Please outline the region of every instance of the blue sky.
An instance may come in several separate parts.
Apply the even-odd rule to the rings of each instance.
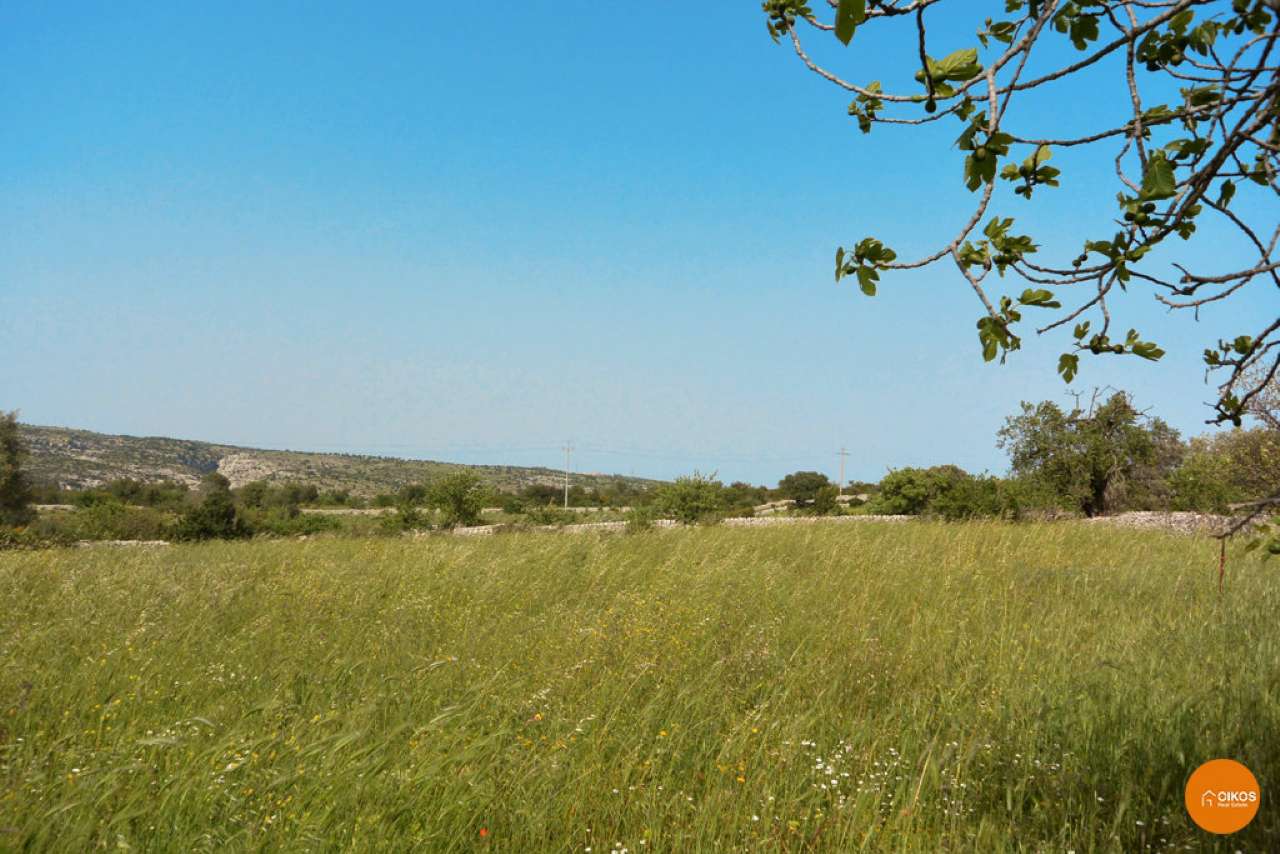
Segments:
[[[848,477],[878,479],[888,467],[954,462],[975,471],[1005,468],[993,434],[1020,399],[1067,398],[1053,368],[1065,340],[1031,341],[1005,366],[982,364],[972,325],[980,309],[964,282],[946,267],[886,276],[874,301],[831,281],[833,247],[875,233],[907,258],[932,247],[969,215],[952,123],[925,134],[882,129],[864,138],[844,113],[848,99],[769,41],[756,3],[462,3],[445,12],[423,3],[125,4],[0,4],[0,394],[0,408],[20,408],[25,421],[140,435],[167,435],[265,447],[380,453],[470,462],[560,465],[564,440],[576,444],[575,469],[667,477],[696,469],[769,484],[796,468],[836,471],[838,447],[849,447]],[[1249,331],[1248,319],[1276,313],[1276,295],[1262,292],[1200,315],[1168,317],[1141,291],[1121,304],[1122,317],[1171,351],[1159,365],[1118,360],[1089,363],[1074,386],[1121,385],[1184,432],[1201,431],[1208,398],[1197,353],[1218,336]],[[1032,207],[1003,189],[996,211],[1021,216],[1048,247],[1076,248],[1083,229],[1110,216],[1114,179],[1088,159],[1060,154],[1065,188]],[[1027,132],[1100,125],[1123,109],[1121,81],[1101,69],[1010,115]],[[860,36],[851,50],[829,43],[819,53],[855,80],[909,76],[910,41]],[[934,54],[974,45],[972,25],[937,16]],[[1211,234],[1185,251],[1213,268],[1241,247]]]

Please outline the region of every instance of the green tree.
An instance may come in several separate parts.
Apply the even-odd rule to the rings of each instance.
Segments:
[[[204,477],[201,484],[199,503],[183,514],[178,523],[176,535],[180,540],[228,539],[249,536],[251,530],[236,508],[227,478],[214,471]]]
[[[903,515],[917,515],[927,513],[933,504],[943,498],[960,483],[971,476],[962,469],[953,465],[942,465],[925,469],[908,467],[891,471],[880,483],[878,493],[871,499],[871,511],[878,514]]]
[[[1181,464],[1170,476],[1171,499],[1170,506],[1175,510],[1226,513],[1231,504],[1244,500],[1245,496],[1234,482],[1230,459],[1217,448],[1213,437],[1195,437],[1190,440],[1188,450]]]
[[[808,510],[815,515],[832,515],[839,513],[840,507],[838,502],[839,490],[834,484],[830,483],[819,488],[814,495]]]
[[[1056,367],[1068,383],[1081,369],[1081,357],[1130,356],[1157,361],[1164,352],[1155,342],[1117,322],[1123,299],[1146,290],[1168,307],[1190,312],[1236,295],[1254,281],[1280,286],[1271,211],[1280,190],[1280,89],[1274,67],[1280,33],[1276,0],[1180,0],[1161,4],[1136,0],[1011,1],[981,4],[966,0],[831,0],[764,0],[768,31],[775,42],[784,40],[804,65],[851,96],[847,112],[864,134],[876,129],[917,135],[938,129],[939,156],[910,165],[916,171],[937,169],[975,195],[972,209],[956,215],[957,230],[941,235],[918,257],[902,259],[884,241],[868,236],[835,250],[835,275],[874,297],[883,274],[941,263],[953,265],[959,282],[978,297],[977,340],[987,361],[1020,350],[1023,315],[1041,315],[1034,331],[1072,330]],[[1240,424],[1266,377],[1275,377],[1280,361],[1280,316],[1264,311],[1234,336],[1205,343],[1204,362],[1227,377],[1218,389],[1214,421]],[[1081,249],[1042,259],[1040,238],[1015,226],[1015,213],[1036,208],[1048,195],[1068,193],[1080,211],[1097,211],[1097,220],[1077,233],[1053,233],[1054,244],[1068,239]],[[1050,161],[1060,147],[1118,173],[1114,187],[1072,180]],[[848,46],[854,38],[899,45],[897,59],[869,68],[858,61],[881,52],[848,51],[846,71],[829,63],[831,37]],[[1070,116],[1055,108],[1064,78],[1113,74],[1116,86],[1090,85],[1083,108]],[[946,15],[945,40],[955,39],[955,16],[969,15],[974,39],[941,56],[929,25]],[[860,169],[880,169],[891,151],[863,151]],[[1226,235],[1249,250],[1226,255],[1213,249]],[[845,182],[852,170],[842,164],[832,172]],[[1181,247],[1204,238],[1208,252]],[[1220,262],[1210,269],[1192,267],[1206,257]]]
[[[32,496],[31,484],[23,468],[27,451],[21,436],[16,412],[0,413],[0,525],[24,526],[31,522],[35,515],[31,506]]]
[[[766,487],[754,485],[737,480],[724,489],[724,498],[729,512],[733,515],[752,515],[756,506],[766,503],[769,499],[769,491]]]
[[[429,489],[428,504],[441,513],[441,521],[446,527],[475,525],[479,520],[485,494],[482,482],[478,476],[467,471],[460,471],[445,476],[434,482]]]
[[[674,483],[664,484],[657,489],[654,506],[657,511],[685,524],[707,523],[715,520],[728,508],[724,485],[713,475],[704,475],[695,471],[692,475],[679,477]]]
[[[1171,439],[1176,442],[1176,432],[1158,418],[1149,418],[1136,409],[1128,395],[1118,391],[1101,403],[1095,398],[1085,410],[1078,406],[1067,412],[1049,400],[1036,404],[1023,402],[1021,414],[1009,417],[999,432],[998,445],[1009,454],[1013,473],[1047,483],[1055,492],[1090,517],[1118,509],[1129,493],[1137,492],[1142,484],[1168,475],[1174,455],[1167,450]]]
[[[776,492],[781,498],[792,499],[802,505],[812,503],[823,488],[831,485],[829,478],[824,474],[813,471],[799,471],[787,475],[779,481]]]
[[[263,480],[256,480],[239,487],[236,493],[242,505],[249,508],[266,508],[271,490],[269,483]]]

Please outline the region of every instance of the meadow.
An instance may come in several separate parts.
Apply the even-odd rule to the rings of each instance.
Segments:
[[[0,850],[363,851],[1048,851],[1276,850],[1280,839],[1280,574],[1280,565],[1232,554],[1224,594],[1217,592],[1215,541],[1081,524],[910,523],[737,529],[707,528],[606,536],[523,533],[482,538],[253,540],[147,549],[96,548],[0,553]],[[1260,779],[1264,805],[1251,826],[1231,837],[1214,837],[1191,825],[1183,806],[1184,781],[1197,764],[1220,756],[1244,761]]]

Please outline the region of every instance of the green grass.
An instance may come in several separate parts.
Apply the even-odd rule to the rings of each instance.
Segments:
[[[527,851],[862,851],[1273,850],[1280,833],[1280,566],[1233,556],[1225,596],[1216,594],[1216,547],[1211,541],[1076,525],[870,524],[763,529],[709,529],[608,537],[525,534],[478,539],[261,541],[145,550],[94,549],[0,554],[0,849]],[[1192,827],[1182,805],[1184,780],[1200,762],[1227,756],[1246,762],[1262,783],[1263,809],[1245,832],[1219,839]]]

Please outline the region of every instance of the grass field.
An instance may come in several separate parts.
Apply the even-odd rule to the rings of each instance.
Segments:
[[[1211,541],[1076,525],[864,524],[749,530],[704,529],[597,538],[526,534],[477,539],[263,541],[136,550],[92,549],[0,554],[0,849],[36,850],[739,851],[949,851],[1276,850],[1280,836],[1280,566],[1234,556],[1224,597],[1216,593],[1216,547]],[[1184,782],[1195,765],[1218,756],[1245,761],[1262,783],[1263,807],[1250,827],[1233,837],[1214,838],[1191,825],[1182,804]]]

